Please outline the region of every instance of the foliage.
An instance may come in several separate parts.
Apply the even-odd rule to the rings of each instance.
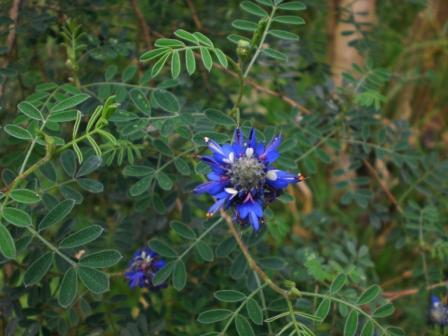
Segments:
[[[368,32],[350,16],[346,21],[354,28],[342,34],[359,36],[350,44],[366,58],[364,66],[354,65],[343,74],[343,85],[334,89],[326,55],[326,17],[330,15],[324,1],[267,0],[214,2],[124,1],[81,1],[73,3],[49,0],[21,4],[15,51],[0,50],[8,61],[0,70],[5,91],[2,97],[0,223],[0,329],[7,335],[96,335],[402,335],[443,334],[441,327],[427,325],[428,292],[442,295],[448,254],[446,227],[448,180],[446,150],[446,61],[446,28],[435,36],[406,47],[403,41],[414,19],[427,9],[424,1],[392,2],[405,13],[398,16],[389,2],[378,3],[378,29]],[[238,125],[247,137],[253,126],[260,141],[269,142],[277,133],[283,136],[277,167],[306,175],[304,183],[292,186],[265,213],[265,221],[258,232],[237,223],[225,211],[212,218],[205,218],[210,199],[192,192],[210,170],[198,157],[207,153],[204,137],[227,143]],[[134,253],[146,245],[167,262],[154,276],[153,285],[164,287],[153,291],[129,288],[124,273]],[[402,100],[410,86],[425,90],[425,99],[432,99],[425,112],[414,117],[404,116]],[[6,41],[11,23],[6,10],[0,17],[0,38]],[[414,62],[401,62],[410,54],[415,56]],[[4,0],[1,8],[10,8],[13,2]],[[410,288],[411,294],[399,292]]]

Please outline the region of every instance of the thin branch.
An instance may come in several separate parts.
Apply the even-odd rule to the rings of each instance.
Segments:
[[[280,287],[260,268],[256,262],[252,257],[242,239],[231,218],[225,211],[221,209],[220,213],[226,222],[228,226],[231,233],[235,239],[241,251],[245,257],[250,268],[257,273],[260,278],[273,290],[282,296],[288,301],[292,293],[289,291]]]
[[[403,211],[399,203],[395,197],[390,191],[388,187],[385,183],[383,179],[378,175],[375,169],[368,161],[364,159],[363,162],[367,168],[369,172],[370,175],[375,179],[376,179],[381,188],[386,195],[389,200],[402,215]]]
[[[416,294],[422,289],[418,288],[411,288],[409,289],[402,290],[396,291],[391,291],[383,292],[383,296],[387,298],[392,301],[407,296],[411,296]],[[432,290],[441,287],[448,287],[448,281],[444,281],[430,285],[426,287],[426,290]]]
[[[191,0],[186,0],[188,6],[191,12],[192,18],[195,24],[197,30],[202,30],[203,28],[202,22],[200,20],[197,14],[196,8]]]
[[[152,42],[149,25],[146,24],[145,19],[143,15],[138,6],[137,0],[130,0],[131,5],[136,16],[138,20],[143,36],[143,38],[145,42],[147,48],[149,48],[152,46]]]

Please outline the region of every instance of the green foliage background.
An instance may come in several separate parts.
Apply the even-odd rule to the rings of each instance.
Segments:
[[[350,10],[346,20],[360,37],[352,43],[366,61],[344,74],[344,84],[337,89],[332,81],[328,22],[334,11],[325,0],[281,1],[120,1],[20,1],[18,23],[11,22],[8,11],[16,1],[0,0],[1,145],[0,242],[0,331],[9,335],[403,335],[440,335],[444,332],[428,323],[428,295],[446,296],[448,174],[447,145],[447,26],[433,13],[415,36],[415,25],[432,9],[433,0],[377,1],[377,20],[369,30],[354,23]],[[205,152],[204,135],[221,142],[229,141],[238,121],[245,132],[256,126],[260,138],[267,141],[280,131],[284,139],[278,167],[308,176],[304,186],[293,186],[266,213],[266,225],[259,234],[241,228],[243,240],[255,261],[277,285],[292,294],[287,300],[247,262],[223,218],[204,219],[211,198],[192,196],[192,189],[207,171],[197,156]],[[170,262],[155,278],[169,287],[156,293],[129,289],[122,273],[135,250],[148,244]],[[16,30],[16,42],[9,50],[7,40],[11,30]],[[237,43],[247,39],[249,47]]]

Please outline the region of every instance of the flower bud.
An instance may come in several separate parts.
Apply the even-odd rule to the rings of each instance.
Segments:
[[[237,54],[241,59],[245,59],[246,58],[250,55],[251,49],[250,43],[247,41],[242,39],[238,41],[237,48]]]

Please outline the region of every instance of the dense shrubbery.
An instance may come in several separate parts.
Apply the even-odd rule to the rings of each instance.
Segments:
[[[5,45],[0,78],[2,128],[1,137],[0,249],[1,255],[0,329],[7,335],[372,335],[441,335],[448,312],[444,307],[446,262],[448,253],[446,227],[448,174],[446,118],[447,28],[438,23],[445,13],[438,1],[389,1],[377,3],[377,22],[360,24],[350,5],[339,9],[348,28],[341,35],[352,36],[350,45],[332,45],[327,39],[336,1],[255,0],[251,1],[81,1],[70,3],[55,0],[30,3],[3,0],[0,27]],[[334,75],[330,48],[357,49],[358,56],[338,80]],[[423,25],[423,34],[412,36],[416,24]],[[434,15],[421,23],[423,15]]]

